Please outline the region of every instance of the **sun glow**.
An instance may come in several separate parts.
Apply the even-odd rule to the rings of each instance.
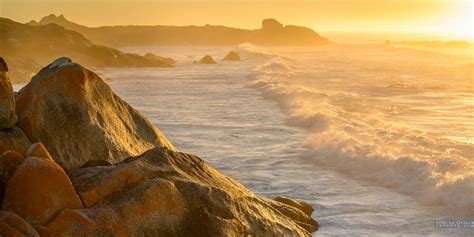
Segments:
[[[473,40],[473,30],[474,0],[356,0],[352,1],[342,0],[227,0],[182,0],[178,1],[162,0],[123,0],[119,1],[107,0],[85,0],[81,1],[73,0],[44,0],[40,1],[24,0],[2,0],[0,6],[0,15],[21,22],[27,22],[33,19],[38,20],[47,15],[53,13],[58,15],[63,14],[69,19],[87,26],[122,25],[222,25],[241,28],[254,29],[259,28],[261,20],[267,18],[274,18],[285,24],[293,25],[308,26],[319,32],[388,33],[420,34],[444,36],[442,40]]]

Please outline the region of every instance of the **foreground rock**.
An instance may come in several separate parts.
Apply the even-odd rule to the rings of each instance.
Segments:
[[[2,203],[7,183],[16,171],[19,165],[23,162],[24,158],[24,156],[19,153],[15,151],[8,151],[0,155],[0,203]]]
[[[41,70],[19,93],[17,100],[18,126],[22,128],[31,141],[43,143],[51,154],[54,160],[67,170],[81,167],[85,163],[90,160],[105,160],[111,163],[117,163],[130,156],[138,155],[156,146],[161,146],[174,150],[173,145],[165,138],[163,134],[138,112],[112,92],[111,88],[100,78],[94,73],[67,59],[61,58]]]
[[[209,166],[198,157],[161,148],[155,148],[138,157],[129,159],[115,166],[91,167],[74,170],[70,174],[72,180],[87,209],[75,210],[65,210],[46,226],[49,231],[74,236],[92,236],[100,234],[107,236],[126,235],[139,236],[306,236],[317,229],[317,224],[311,217],[298,209],[282,203],[259,197],[232,179],[223,175]]]
[[[114,94],[111,90],[97,75],[66,58],[60,58],[39,72],[18,96],[17,110],[19,114],[19,125],[33,142],[43,141],[45,146],[38,142],[26,148],[11,146],[26,138],[20,128],[5,129],[13,133],[0,139],[3,149],[7,149],[0,158],[0,170],[5,191],[0,214],[0,236],[99,236],[310,236],[318,227],[318,223],[311,218],[312,208],[304,202],[281,197],[273,200],[257,196],[237,182],[213,169],[198,157],[178,152],[157,129],[136,111]],[[140,155],[125,158],[126,154],[140,153]],[[70,169],[67,174],[60,165]]]
[[[302,201],[296,200],[291,199],[286,197],[275,197],[274,200],[288,205],[293,207],[297,208],[306,214],[310,216],[313,212],[314,210],[312,206]]]
[[[237,53],[233,51],[230,52],[225,56],[223,60],[226,61],[241,61],[240,55]]]
[[[28,157],[23,162],[9,181],[6,189],[2,209],[16,213],[34,226],[47,224],[62,210],[66,208],[83,208],[82,203],[64,170],[52,160],[40,157]]]
[[[0,57],[0,129],[9,128],[13,126],[17,122],[17,117],[15,113],[15,100],[13,92],[13,88],[8,75],[8,67],[4,59]]]
[[[204,56],[204,57],[200,59],[198,63],[203,64],[217,64],[217,63],[211,56],[208,55]]]
[[[35,229],[27,222],[15,213],[10,212],[1,210],[0,213],[0,236],[11,237],[20,237],[24,236],[35,237],[39,237],[39,235]]]
[[[30,141],[21,129],[17,127],[12,127],[14,128],[11,128],[0,130],[0,156],[3,152],[10,151],[8,150],[16,151],[22,154],[22,155],[26,155],[28,147],[31,145]]]

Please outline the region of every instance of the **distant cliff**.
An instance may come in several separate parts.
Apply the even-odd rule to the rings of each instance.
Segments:
[[[263,21],[261,29],[251,30],[241,29],[215,25],[195,26],[139,26],[135,25],[123,26],[105,26],[92,28],[80,25],[67,20],[64,16],[49,15],[43,18],[38,22],[33,21],[28,24],[35,25],[56,24],[71,30],[77,31],[89,39],[97,43],[114,47],[156,45],[237,45],[243,43],[252,43],[260,45],[283,46],[316,46],[329,43],[328,40],[309,28],[289,25],[285,26],[274,19],[267,19]]]
[[[21,24],[6,18],[0,18],[0,55],[6,59],[12,67],[10,74],[11,78],[14,82],[29,81],[34,74],[42,67],[54,59],[63,56],[71,57],[76,61],[89,67],[173,67],[173,60],[159,57],[146,57],[135,54],[124,53],[119,50],[113,48],[97,45],[79,33],[54,24],[42,25]]]

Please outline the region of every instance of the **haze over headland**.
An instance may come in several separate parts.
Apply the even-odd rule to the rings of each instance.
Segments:
[[[343,0],[316,1],[297,0],[293,1],[273,0],[241,1],[191,0],[180,1],[146,0],[134,1],[130,0],[114,1],[109,0],[93,1],[72,1],[50,0],[41,1],[21,0],[2,0],[0,7],[1,16],[21,22],[27,22],[33,19],[39,20],[44,16],[53,13],[57,15],[63,14],[72,21],[91,27],[110,25],[173,25],[177,26],[194,25],[221,25],[246,29],[254,29],[259,28],[261,19],[272,17],[277,19],[286,24],[306,26],[335,40],[347,39],[347,37],[338,38],[341,33],[373,33],[382,33],[400,36],[408,34],[429,35],[430,39],[445,40],[467,40],[472,39],[473,20],[472,15],[473,2],[468,0],[359,0],[355,5]],[[394,39],[392,40],[411,40],[407,38]]]

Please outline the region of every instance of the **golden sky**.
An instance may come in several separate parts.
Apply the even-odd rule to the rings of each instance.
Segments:
[[[88,26],[137,24],[144,25],[193,25],[215,24],[253,29],[260,27],[261,20],[265,18],[275,18],[285,24],[301,25],[309,27],[321,32],[385,32],[435,34],[449,35],[453,38],[473,39],[473,12],[474,0],[290,0],[179,0],[48,0],[0,0],[0,15],[21,22],[26,22],[32,19],[38,20],[42,17],[49,14],[64,14],[68,19]]]

